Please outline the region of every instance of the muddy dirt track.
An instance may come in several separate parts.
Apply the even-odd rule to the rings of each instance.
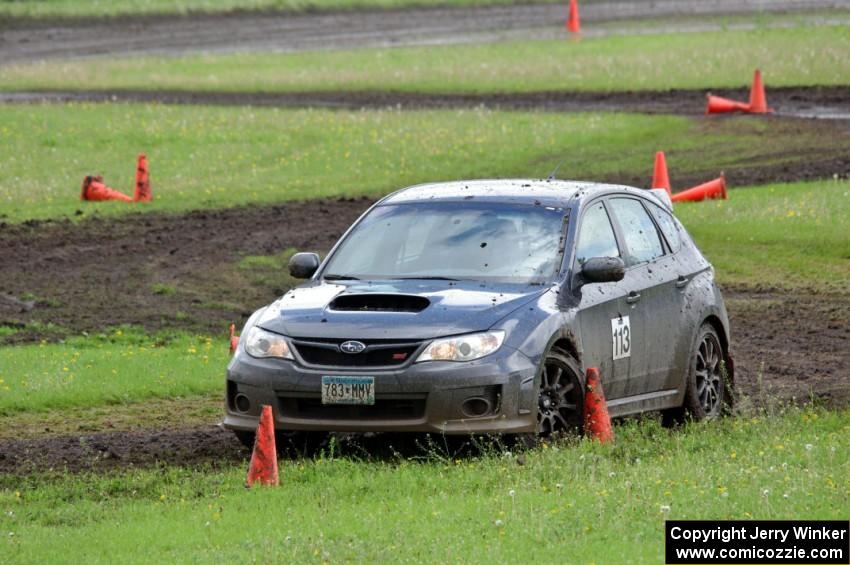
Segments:
[[[225,51],[263,50],[286,51],[480,42],[514,39],[562,38],[566,7],[561,4],[524,4],[502,6],[307,13],[249,12],[214,15],[150,16],[104,20],[81,19],[77,21],[0,20],[0,64],[58,58],[144,54],[176,54],[194,51]],[[582,6],[581,18],[584,23],[659,18],[850,9],[850,0],[599,0]],[[721,24],[684,26],[677,23],[675,31],[701,31],[721,28]],[[587,29],[586,36],[610,31]],[[659,32],[666,30],[662,25],[653,29]]]
[[[144,103],[232,106],[315,107],[351,110],[395,108],[400,109],[444,109],[484,107],[499,110],[534,110],[559,112],[584,111],[614,111],[653,114],[703,115],[707,92],[737,100],[749,100],[749,89],[709,89],[678,89],[659,91],[586,92],[574,91],[552,91],[517,93],[469,94],[440,94],[382,91],[346,91],[277,93],[271,92],[225,92],[162,90],[113,90],[12,92],[0,93],[0,103],[36,104],[77,102]],[[769,101],[777,116],[850,120],[850,86],[812,86],[808,87],[771,87]]]
[[[63,220],[0,226],[0,324],[12,326],[34,320],[48,320],[74,331],[95,330],[123,322],[155,329],[170,327],[221,332],[224,347],[224,328],[230,319],[243,316],[286,290],[271,280],[255,284],[233,266],[245,254],[276,254],[288,248],[325,250],[371,201],[367,199],[341,199],[190,213],[180,216],[158,214],[134,215],[119,219],[87,219],[77,225]],[[738,384],[745,405],[814,399],[831,406],[850,405],[850,296],[782,292],[769,288],[726,288],[733,332]],[[59,468],[80,469],[152,464],[158,461],[183,464],[242,459],[246,454],[232,437],[211,424],[205,427],[182,430],[75,435],[33,440],[0,440],[0,472],[22,473],[32,469]],[[173,295],[154,294],[150,289],[154,280],[172,284],[179,290]],[[26,342],[54,335],[24,331],[10,338],[12,342]],[[20,298],[25,290],[39,298],[27,301]]]

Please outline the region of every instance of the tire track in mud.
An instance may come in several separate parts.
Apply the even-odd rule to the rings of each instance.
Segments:
[[[707,89],[676,89],[656,91],[548,91],[509,93],[470,94],[381,91],[312,91],[286,93],[264,92],[222,92],[179,90],[93,90],[71,91],[52,90],[9,92],[0,92],[0,103],[36,104],[57,103],[148,103],[192,105],[280,107],[308,108],[313,107],[351,110],[388,108],[410,110],[474,108],[482,107],[497,110],[535,110],[557,112],[611,111],[652,114],[703,115],[707,92],[734,99],[746,100],[750,97],[747,89]],[[850,86],[799,86],[771,88],[769,92],[770,105],[776,110],[776,116],[850,120]]]

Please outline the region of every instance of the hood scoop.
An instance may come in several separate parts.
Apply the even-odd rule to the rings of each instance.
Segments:
[[[335,311],[341,311],[366,312],[370,311],[379,312],[396,312],[417,313],[423,311],[430,305],[430,301],[426,298],[417,295],[364,293],[365,294],[342,294],[336,297],[329,305],[329,309]]]

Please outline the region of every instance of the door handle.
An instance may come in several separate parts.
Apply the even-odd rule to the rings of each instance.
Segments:
[[[628,295],[626,299],[627,304],[632,304],[636,303],[640,300],[641,296],[641,294],[634,291],[631,291]]]
[[[685,287],[688,283],[690,279],[686,277],[682,276],[679,276],[676,282],[676,288],[681,288]]]

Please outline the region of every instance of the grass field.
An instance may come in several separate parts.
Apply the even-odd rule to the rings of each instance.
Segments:
[[[182,57],[141,57],[56,61],[0,66],[0,90],[62,89],[173,89],[227,91],[302,91],[381,90],[433,92],[516,92],[566,90],[650,90],[676,88],[740,87],[749,85],[754,67],[763,69],[767,86],[848,84],[850,73],[850,28],[848,26],[673,34],[616,36],[572,42],[564,41],[534,41],[485,44],[310,52],[289,54],[254,53],[189,55]]]
[[[720,281],[745,285],[761,284],[783,288],[804,287],[837,290],[850,293],[850,182],[823,181],[821,182],[766,186],[733,192],[728,201],[676,205],[676,213],[693,236],[702,250],[713,263]]]
[[[152,398],[176,398],[189,395],[208,394],[221,391],[224,371],[228,358],[227,345],[223,339],[177,335],[148,336],[126,328],[113,330],[97,336],[75,336],[60,344],[39,344],[0,348],[0,416],[49,411],[57,412],[115,404],[140,403]]]
[[[335,196],[380,195],[408,184],[462,178],[545,177],[560,160],[566,158],[560,173],[563,178],[650,182],[654,152],[666,149],[674,180],[695,173],[707,178],[770,158],[771,151],[799,149],[802,155],[832,142],[817,132],[756,120],[697,121],[679,117],[607,113],[569,114],[475,110],[401,112],[392,110],[353,112],[251,108],[102,104],[98,105],[0,105],[0,145],[17,148],[0,154],[0,218],[11,221],[92,213],[117,214],[141,210],[176,211]],[[108,185],[132,195],[136,154],[147,153],[155,202],[144,206],[115,203],[80,203],[80,185],[85,174],[102,173]],[[645,181],[633,177],[637,171],[646,171]]]
[[[421,7],[509,4],[517,3],[512,0],[97,0],[89,2],[82,0],[13,0],[0,3],[0,16],[36,18],[51,17],[110,17],[135,14],[139,15],[154,14],[186,14],[196,12],[215,13],[232,11],[261,10],[304,11],[311,10],[343,10],[363,8],[398,8],[412,6],[423,6]],[[553,3],[557,0],[535,0],[536,3]]]
[[[496,450],[479,456],[451,457],[434,450],[425,460],[326,455],[314,460],[281,463],[281,488],[243,489],[245,465],[213,469],[168,468],[120,472],[104,476],[51,474],[0,478],[0,544],[5,559],[29,563],[60,558],[69,562],[158,562],[214,562],[238,560],[304,562],[387,561],[400,562],[656,562],[663,553],[664,519],[845,519],[850,495],[850,412],[789,411],[781,415],[731,419],[669,432],[652,421],[617,426],[617,445],[603,446],[585,441],[551,445],[526,453],[520,465],[517,455]]]

